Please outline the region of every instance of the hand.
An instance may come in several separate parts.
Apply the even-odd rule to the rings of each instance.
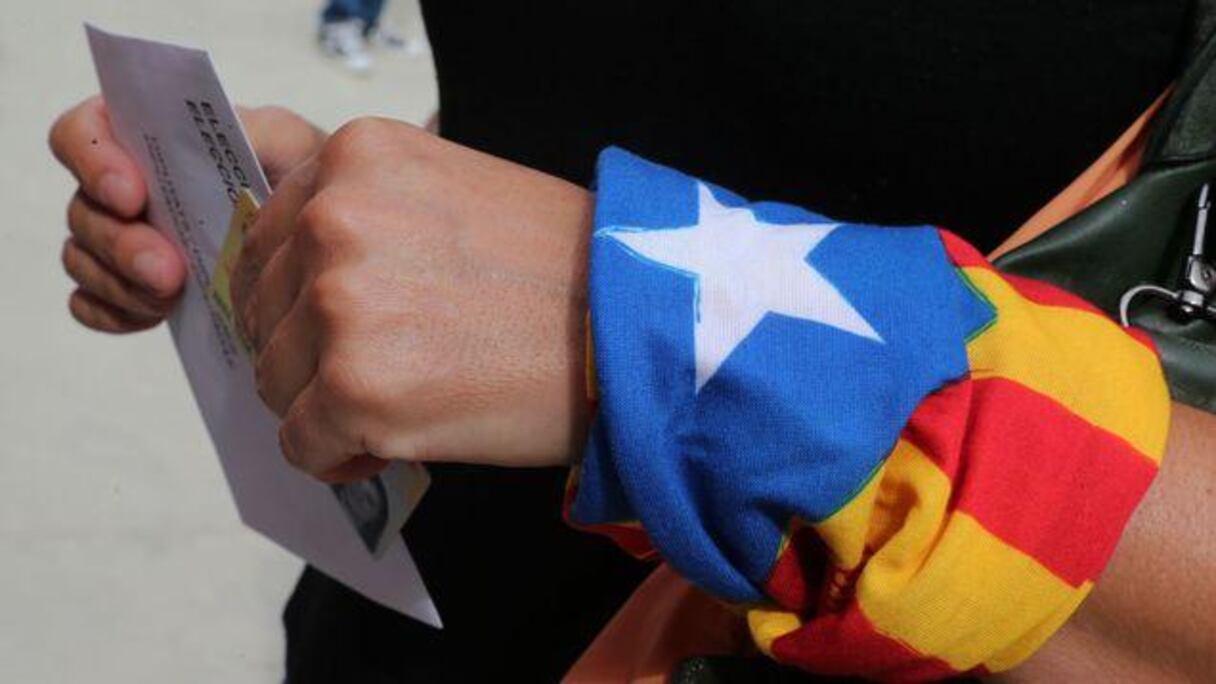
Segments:
[[[315,160],[297,168],[262,209],[247,237],[233,281],[234,304],[257,351],[256,372],[261,398],[284,420],[279,434],[285,456],[298,467],[328,481],[361,478],[383,466],[383,459],[474,462],[507,465],[563,464],[580,451],[586,427],[585,370],[586,259],[593,201],[588,191],[561,180],[445,141],[415,127],[384,119],[361,119],[334,133]]]
[[[147,329],[160,322],[172,307],[185,282],[187,265],[169,240],[141,218],[147,204],[147,189],[135,161],[120,147],[111,130],[105,105],[100,96],[93,96],[60,116],[50,132],[50,145],[56,157],[78,179],[79,187],[68,205],[68,225],[71,233],[62,250],[63,267],[78,286],[69,298],[69,310],[84,326],[116,334]],[[281,108],[242,109],[241,118],[272,184],[300,162],[312,155],[324,140],[324,134],[298,116]]]

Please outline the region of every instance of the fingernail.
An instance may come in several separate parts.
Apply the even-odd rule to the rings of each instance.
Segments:
[[[131,183],[123,176],[115,172],[106,172],[99,181],[97,189],[101,203],[112,209],[117,209],[132,193]]]
[[[141,252],[134,257],[133,268],[138,279],[145,287],[158,292],[167,289],[169,285],[165,267],[165,261],[161,256],[153,252]]]

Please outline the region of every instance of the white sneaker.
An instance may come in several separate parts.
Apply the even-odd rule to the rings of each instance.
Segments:
[[[371,37],[384,47],[397,50],[402,50],[406,48],[409,43],[403,32],[396,26],[388,22],[382,21],[373,29]]]
[[[363,24],[358,18],[332,22],[323,22],[319,30],[318,39],[322,51],[329,56],[342,58],[345,66],[353,72],[361,74],[369,72],[374,62],[368,50],[368,45],[363,33]]]
[[[426,54],[429,50],[429,45],[424,34],[421,38],[411,38],[406,36],[405,32],[393,24],[382,21],[372,32],[371,37],[376,44],[390,50],[403,51],[407,56],[414,57]]]

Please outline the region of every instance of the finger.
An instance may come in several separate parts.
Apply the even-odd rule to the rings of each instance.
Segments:
[[[78,244],[117,274],[141,286],[157,298],[164,299],[173,298],[181,289],[186,279],[186,267],[182,258],[168,239],[146,223],[135,221],[126,222],[115,218],[104,211],[102,207],[82,193],[78,193],[68,206],[68,226]]]
[[[76,320],[87,328],[110,333],[131,333],[151,328],[159,323],[160,319],[149,319],[127,314],[86,292],[78,289],[69,297],[69,311]]]
[[[358,439],[342,430],[332,411],[326,407],[315,380],[303,390],[289,408],[280,427],[279,438],[284,457],[295,467],[314,476],[335,469],[365,451]]]
[[[248,298],[264,266],[291,233],[297,216],[304,205],[313,194],[316,174],[314,162],[308,162],[289,175],[268,202],[260,209],[254,222],[244,237],[242,249],[233,270],[231,285],[231,294],[236,311],[241,312],[245,310]]]
[[[72,237],[65,241],[61,258],[65,272],[85,291],[126,314],[149,319],[160,319],[171,308],[173,301],[168,299],[157,299],[115,274],[105,265],[78,244]]]
[[[347,483],[366,479],[380,473],[389,465],[390,461],[367,454],[359,454],[339,466],[323,472],[316,475],[317,479],[327,483]]]
[[[292,111],[280,107],[270,106],[253,108],[238,107],[238,112],[247,136],[250,140],[270,184],[274,187],[295,168],[313,155],[324,141],[325,133]]]
[[[316,328],[310,307],[298,302],[267,337],[266,342],[258,354],[256,365],[256,375],[258,392],[263,401],[276,415],[285,416],[289,408],[316,374],[318,349],[316,343]]]
[[[243,309],[238,310],[242,329],[249,338],[256,349],[260,349],[261,343],[268,343],[271,336],[289,311],[299,307],[296,303],[299,297],[300,274],[296,259],[295,240],[289,239],[271,258],[263,268]],[[312,331],[300,329],[297,334],[309,336]]]
[[[55,156],[78,180],[85,193],[112,212],[124,218],[132,218],[142,213],[147,199],[147,189],[135,160],[122,148],[113,134],[105,104],[99,95],[86,100],[59,117],[50,131],[49,144]]]

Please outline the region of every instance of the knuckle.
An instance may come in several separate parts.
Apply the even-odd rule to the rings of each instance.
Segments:
[[[64,241],[60,256],[61,263],[65,273],[75,281],[79,282],[80,278],[78,277],[79,267],[79,257],[78,250],[70,238]]]
[[[328,203],[317,197],[304,205],[297,216],[296,224],[293,236],[302,247],[316,247],[323,246],[328,240],[327,227],[335,211]]]
[[[330,136],[321,149],[320,158],[323,166],[327,166],[382,153],[386,144],[394,144],[394,155],[408,154],[414,146],[407,143],[421,135],[426,135],[422,129],[402,122],[380,117],[360,117],[347,122]]]
[[[360,371],[359,366],[340,354],[330,354],[319,363],[316,379],[321,391],[335,409],[344,414],[360,414],[377,405],[380,395],[375,376]]]
[[[377,117],[367,116],[356,118],[342,125],[330,138],[330,146],[340,149],[346,147],[360,147],[370,143],[377,143],[385,133],[389,125],[388,120]]]
[[[96,328],[96,318],[87,302],[79,291],[72,293],[69,298],[68,303],[69,312],[76,321],[85,327]]]
[[[87,214],[89,210],[79,191],[72,196],[67,205],[66,218],[67,224],[70,230],[75,233],[83,229]]]
[[[268,348],[264,348],[258,351],[254,360],[254,366],[255,388],[260,398],[266,401],[266,389],[270,376],[273,371],[274,360]]]
[[[254,363],[255,385],[260,395],[264,398],[268,387],[274,380],[279,371],[279,363],[284,360],[283,355],[284,350],[280,350],[278,340],[273,336],[268,340],[264,341],[263,345],[255,352]]]
[[[307,463],[303,456],[303,453],[295,443],[293,436],[294,424],[286,420],[280,427],[278,435],[280,450],[285,460],[293,467],[300,470],[307,470]]]
[[[95,268],[91,268],[84,254],[77,248],[66,243],[61,257],[65,274],[80,287],[88,291],[113,301],[118,293],[113,292],[112,284],[107,282]]]
[[[313,281],[307,294],[307,302],[322,324],[327,325],[341,324],[348,325],[353,324],[360,312],[360,304],[364,297],[359,275],[355,272],[339,270],[328,270],[317,276]]]
[[[109,230],[104,231],[101,237],[105,253],[118,272],[130,270],[127,265],[132,263],[135,255],[141,247],[147,244],[145,236],[133,229],[124,229],[129,227],[123,229]]]
[[[258,368],[255,372],[255,390],[261,402],[277,416],[283,417],[290,408],[290,402],[282,396],[281,392],[276,392],[273,388],[271,376],[273,360],[264,361],[260,357],[257,362]]]
[[[96,212],[89,212],[86,219],[91,225],[92,229],[88,231],[88,237],[87,241],[94,254],[101,258],[105,263],[117,264],[122,231],[114,230],[107,217]]]
[[[118,248],[118,240],[124,232],[115,229],[111,218],[91,205],[81,194],[77,193],[69,205],[68,216],[69,227],[72,233],[80,238],[83,244],[96,255],[108,261],[112,262]]]
[[[323,191],[310,200],[301,210],[297,220],[297,233],[309,246],[322,248],[335,245],[347,240],[355,235],[355,220],[352,214],[351,203],[347,201],[339,194],[332,191]]]
[[[147,316],[153,313],[136,299],[130,296],[114,278],[107,277],[102,273],[95,273],[92,281],[85,287],[110,304],[121,313],[125,315]]]
[[[238,293],[234,287],[232,294],[234,307],[238,313],[237,319],[241,331],[255,348],[261,349],[261,340],[257,339],[257,295],[256,290],[251,292],[244,288]]]

